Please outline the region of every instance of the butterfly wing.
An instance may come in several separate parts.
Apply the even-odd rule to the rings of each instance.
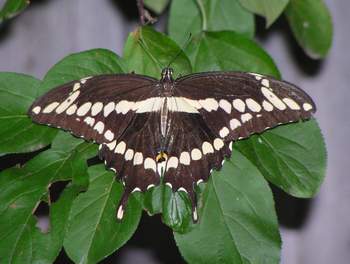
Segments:
[[[102,75],[71,82],[53,89],[35,101],[28,112],[34,122],[64,129],[79,137],[96,142],[100,145],[100,155],[105,161],[106,166],[118,174],[125,186],[125,191],[118,212],[118,218],[122,218],[126,202],[130,193],[137,190],[143,191],[159,183],[159,176],[154,159],[155,155],[154,151],[159,147],[157,133],[159,129],[159,113],[150,111],[156,102],[148,99],[156,97],[158,81],[149,77],[133,74],[122,74],[120,75]]]
[[[167,162],[164,177],[164,183],[169,186],[175,191],[185,191],[190,197],[192,205],[193,220],[197,221],[198,217],[196,207],[195,184],[208,180],[210,173],[213,168],[220,169],[224,158],[230,156],[231,150],[227,144],[225,145],[222,139],[218,138],[209,128],[201,115],[193,113],[175,112],[171,112],[171,127],[169,133],[171,136],[166,148],[169,154],[169,158]]]
[[[315,104],[309,96],[295,85],[269,77],[253,73],[231,72],[210,72],[190,75],[176,80],[176,89],[175,93],[179,96],[186,98],[188,103],[199,111],[209,128],[219,137],[228,142],[249,137],[252,133],[259,133],[283,123],[295,122],[302,119],[308,119],[316,110]]]
[[[117,217],[122,219],[128,196],[134,191],[144,191],[160,182],[160,164],[156,162],[155,157],[162,148],[170,155],[165,164],[164,182],[175,190],[187,191],[192,201],[193,219],[197,220],[194,184],[207,180],[213,168],[220,168],[225,157],[231,156],[229,142],[247,137],[253,133],[258,133],[282,123],[292,122],[309,118],[316,109],[310,97],[294,85],[257,74],[233,72],[213,72],[190,75],[176,80],[172,85],[172,96],[166,97],[159,95],[159,89],[162,83],[152,78],[138,75],[108,75],[82,79],[56,88],[35,101],[29,110],[29,114],[35,122],[62,128],[88,140],[93,140],[100,144],[100,155],[105,161],[107,167],[116,172],[126,187],[118,208]],[[166,107],[170,111],[165,126],[162,125],[163,111]]]
[[[197,220],[197,214],[194,190],[194,185],[207,180],[213,168],[220,169],[225,158],[231,155],[230,145],[232,141],[249,137],[252,133],[258,133],[281,124],[309,118],[316,108],[310,97],[303,91],[291,84],[258,74],[234,72],[210,72],[186,76],[176,80],[174,84],[173,98],[168,103],[171,110],[172,130],[168,133],[172,136],[167,147],[170,153],[163,182],[171,186],[173,190],[182,190],[188,193],[192,202],[193,219]]]
[[[160,147],[159,135],[160,131],[159,122],[160,119],[159,112],[148,112],[144,113],[136,114],[122,135],[116,140],[108,144],[102,144],[102,147],[100,151],[100,157],[105,160],[106,166],[117,172],[118,176],[124,185],[125,186],[124,193],[119,203],[117,214],[117,219],[122,219],[127,201],[129,196],[132,192],[139,191],[143,192],[159,184],[160,182],[160,175],[155,158]]]
[[[76,136],[95,141],[100,144],[110,141],[111,138],[118,138],[126,128],[130,122],[134,113],[135,102],[143,100],[152,90],[157,81],[153,78],[131,74],[117,74],[113,75],[102,75],[94,77],[89,77],[76,81],[71,82],[53,89],[35,101],[29,109],[28,113],[35,122],[65,129],[71,132]]]

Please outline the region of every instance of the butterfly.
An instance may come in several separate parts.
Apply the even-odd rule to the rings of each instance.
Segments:
[[[99,144],[99,155],[105,162],[106,167],[114,171],[124,186],[124,191],[116,211],[117,219],[122,219],[130,194],[137,191],[143,192],[163,182],[175,191],[183,191],[188,194],[192,205],[192,217],[194,221],[198,220],[195,186],[208,179],[213,169],[219,170],[226,158],[230,157],[232,150],[231,142],[246,138],[255,133],[259,133],[281,124],[309,119],[316,110],[315,104],[307,94],[293,84],[255,73],[237,72],[208,72],[191,74],[174,80],[172,68],[164,68],[160,80],[139,74],[116,74],[87,77],[60,86],[49,91],[34,102],[28,112],[34,122],[68,130],[74,135]]]

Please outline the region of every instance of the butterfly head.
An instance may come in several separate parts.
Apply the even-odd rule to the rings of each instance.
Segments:
[[[161,77],[161,81],[164,82],[172,82],[173,80],[173,69],[169,67],[162,69]]]

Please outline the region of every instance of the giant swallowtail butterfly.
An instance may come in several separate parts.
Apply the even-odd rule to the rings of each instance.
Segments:
[[[192,202],[193,218],[195,222],[198,218],[196,206],[195,185],[207,180],[213,169],[220,169],[225,158],[231,155],[231,142],[249,137],[252,133],[258,133],[281,124],[310,118],[316,108],[311,98],[304,92],[292,84],[254,73],[232,72],[211,72],[192,74],[174,80],[172,68],[164,68],[160,80],[137,74],[117,74],[88,77],[62,85],[50,91],[35,101],[28,111],[34,122],[68,130],[76,136],[93,141],[100,145],[99,155],[105,162],[106,166],[117,174],[125,186],[124,193],[117,209],[117,218],[122,220],[129,195],[136,191],[145,191],[159,184],[162,175],[163,182],[174,190],[187,192]]]

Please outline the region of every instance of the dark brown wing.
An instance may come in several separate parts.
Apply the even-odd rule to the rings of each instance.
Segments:
[[[92,140],[100,144],[113,141],[115,139],[119,138],[130,122],[135,112],[133,110],[134,102],[143,100],[150,96],[156,85],[157,81],[153,78],[132,74],[119,74],[114,75],[102,75],[94,77],[89,77],[76,81],[71,82],[51,90],[35,101],[30,108],[28,113],[32,118],[34,122],[64,129],[70,131],[76,136],[81,137],[87,140]]]
[[[228,145],[222,139],[217,137],[209,128],[200,114],[177,112],[171,112],[171,127],[169,133],[171,136],[167,148],[169,154],[164,175],[164,183],[169,186],[175,191],[185,191],[190,197],[192,204],[193,219],[196,221],[198,217],[196,207],[195,185],[208,180],[210,174],[213,168],[220,169],[222,165],[224,158],[231,156],[231,150]]]
[[[116,172],[123,183],[125,187],[124,193],[117,210],[117,218],[122,219],[127,201],[129,196],[132,192],[139,191],[143,192],[159,184],[160,182],[160,174],[158,170],[156,160],[157,151],[160,147],[159,135],[160,131],[159,122],[160,119],[159,112],[149,112],[145,113],[136,114],[122,135],[116,140],[108,144],[103,144],[99,155],[106,161],[106,166]]]
[[[35,101],[28,112],[34,122],[65,129],[77,136],[100,144],[100,155],[105,161],[106,166],[116,172],[125,186],[125,191],[119,207],[117,216],[120,220],[123,216],[124,208],[130,193],[134,191],[143,191],[159,183],[160,179],[154,159],[156,155],[155,151],[159,146],[158,139],[159,113],[151,111],[155,102],[154,98],[158,93],[158,81],[149,77],[132,74],[124,74],[120,75],[103,75],[85,78],[65,84],[50,91]]]
[[[197,219],[194,185],[207,180],[213,168],[220,168],[225,158],[231,155],[230,143],[233,141],[249,137],[252,133],[258,133],[281,124],[309,118],[316,109],[314,103],[307,94],[292,84],[257,74],[234,72],[210,72],[186,76],[175,81],[174,95],[172,110],[172,130],[168,133],[173,137],[168,145],[169,157],[163,181],[175,190],[182,190],[187,192],[192,199],[193,219]]]
[[[312,113],[316,111],[315,105],[311,98],[303,91],[294,85],[289,83],[258,74],[253,73],[231,72],[210,72],[190,75],[176,80],[176,86],[175,95],[188,98],[188,102],[199,111],[208,126],[216,135],[221,137],[226,142],[228,142],[248,137],[254,133],[258,133],[281,124],[310,118]]]

